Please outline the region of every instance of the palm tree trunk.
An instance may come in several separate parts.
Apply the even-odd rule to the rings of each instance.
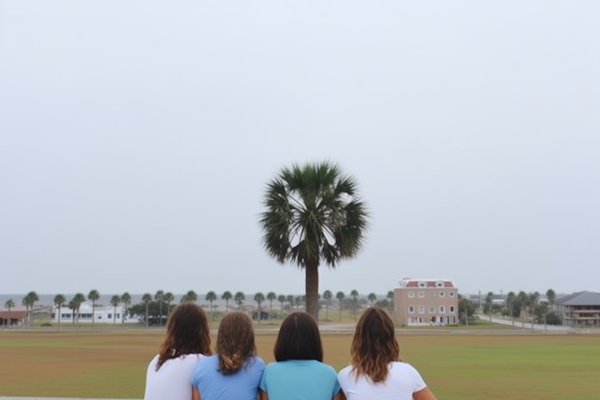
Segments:
[[[319,284],[318,267],[318,262],[314,262],[306,265],[305,269],[306,279],[305,283],[306,299],[306,309],[307,313],[311,315],[318,324],[318,288]]]

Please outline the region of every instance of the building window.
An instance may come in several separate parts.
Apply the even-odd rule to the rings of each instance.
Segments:
[[[450,306],[449,310],[450,314],[454,314],[455,312],[454,306]]]
[[[425,293],[422,291],[420,291],[419,294],[419,298],[423,298],[425,297]]]
[[[438,281],[437,283],[436,281],[436,287],[440,288],[443,287],[444,287],[444,283],[442,281]]]
[[[426,283],[424,282],[419,282],[418,285],[419,288],[423,288],[426,287]]]
[[[409,313],[412,313],[410,314],[414,313],[414,307],[415,306],[411,305],[409,307]]]
[[[430,306],[429,308],[429,312],[430,314],[434,314],[435,312],[435,306]]]
[[[444,306],[440,306],[439,309],[440,314],[444,314],[445,312],[445,308]]]
[[[414,298],[414,293],[415,292],[411,291],[409,292],[408,293],[408,297],[410,298]]]
[[[445,296],[445,292],[440,292],[439,295],[439,297],[444,297]]]
[[[449,296],[452,297],[454,297],[454,292],[449,292]]]
[[[424,314],[425,312],[425,306],[421,305],[419,307],[419,312],[420,314]]]
[[[435,298],[435,294],[436,296],[435,292],[430,292],[430,298]]]

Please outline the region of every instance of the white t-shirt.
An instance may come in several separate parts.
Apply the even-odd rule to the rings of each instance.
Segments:
[[[146,377],[146,382],[144,400],[191,400],[192,396],[192,390],[191,377],[194,369],[199,360],[205,356],[201,354],[189,354],[180,357],[168,360],[156,372],[156,365],[158,361],[158,355],[152,360],[148,366]]]
[[[348,400],[413,400],[413,393],[421,390],[425,388],[426,384],[417,370],[409,364],[402,362],[391,362],[390,367],[389,374],[384,382],[374,383],[364,375],[359,376],[356,380],[356,375],[351,374],[352,366],[348,366],[342,369],[338,374],[338,380],[341,387]]]

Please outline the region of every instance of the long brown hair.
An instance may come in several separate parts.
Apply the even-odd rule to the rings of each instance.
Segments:
[[[210,355],[210,329],[204,310],[199,306],[191,302],[185,302],[174,308],[169,317],[167,324],[167,333],[159,351],[159,358],[156,367],[157,371],[167,360],[179,357],[188,354],[197,354]]]
[[[254,331],[252,320],[244,312],[231,312],[222,319],[218,331],[216,348],[219,364],[219,371],[224,375],[230,375],[236,372],[243,367],[247,360],[256,354],[256,349]]]
[[[386,381],[389,371],[389,363],[395,361],[400,361],[399,346],[395,336],[395,331],[393,322],[389,315],[383,309],[372,307],[366,310],[361,316],[357,324],[351,347],[352,367],[352,372],[357,379],[360,375],[365,375],[374,383]]]

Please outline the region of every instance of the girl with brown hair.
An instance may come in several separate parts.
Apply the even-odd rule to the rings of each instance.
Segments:
[[[305,312],[291,312],[283,321],[278,334],[274,348],[275,362],[269,363],[266,367],[261,380],[260,389],[260,400],[341,400],[341,393],[336,371],[330,366],[323,363],[323,348],[319,330],[315,321],[311,315]]]
[[[220,324],[217,337],[216,354],[201,360],[196,366],[192,375],[191,382],[194,387],[192,393],[192,400],[256,400],[260,381],[265,365],[262,359],[256,355],[256,349],[254,332],[252,320],[243,312],[231,312],[224,317]]]
[[[394,324],[390,317],[384,310],[377,308],[368,308],[362,315],[357,324],[351,348],[351,365],[344,368],[338,373],[338,380],[345,396],[349,400],[369,400],[373,399],[384,400],[436,400],[417,370],[409,364],[401,361],[399,353],[399,346],[395,336]]]
[[[210,345],[210,331],[208,321],[202,308],[194,303],[186,302],[175,307],[168,319],[166,336],[159,349],[159,353],[150,363],[147,369],[144,400],[190,400],[192,395],[192,387],[190,380],[193,370],[200,359],[211,354]]]

